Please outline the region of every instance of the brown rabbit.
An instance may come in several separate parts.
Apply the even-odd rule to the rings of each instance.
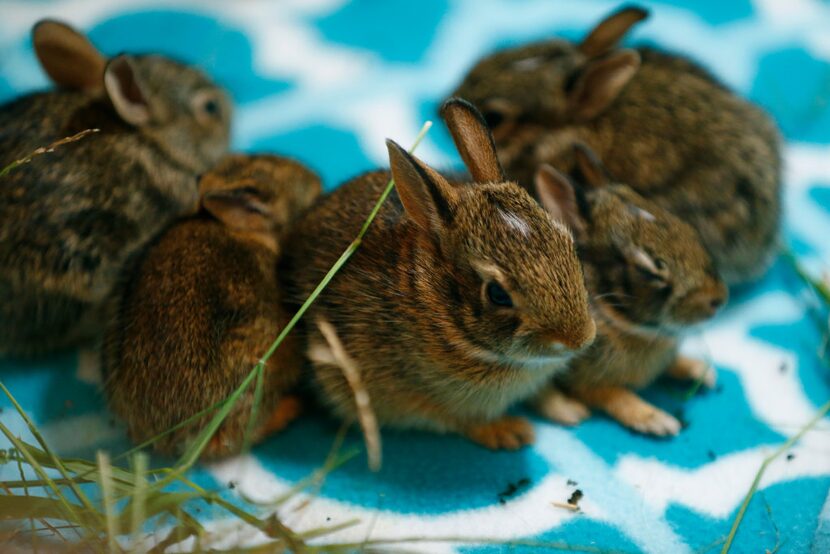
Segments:
[[[677,355],[678,335],[690,326],[713,316],[726,299],[728,290],[717,276],[711,259],[691,227],[653,202],[647,201],[628,187],[611,181],[605,169],[589,149],[579,144],[575,149],[577,164],[584,185],[576,186],[551,166],[542,166],[535,176],[540,199],[552,214],[567,221],[574,232],[592,301],[592,312],[597,325],[597,337],[592,346],[572,361],[567,372],[558,377],[559,384],[573,397],[569,399],[553,386],[540,394],[536,403],[543,415],[565,424],[575,424],[590,414],[583,404],[603,410],[620,423],[639,432],[657,435],[674,435],[681,429],[678,420],[646,402],[628,388],[643,388],[664,373],[677,378],[700,379],[708,386],[714,385],[715,373],[705,363]]]
[[[74,345],[99,335],[103,331],[102,303],[113,286],[124,260],[176,217],[195,212],[198,205],[197,176],[218,161],[228,148],[231,108],[229,98],[200,71],[164,57],[121,55],[107,61],[80,33],[61,23],[45,20],[33,28],[34,46],[44,68],[60,88],[25,96],[0,107],[0,168],[38,148],[91,127],[101,131],[15,169],[0,180],[0,354],[29,355]]]
[[[141,443],[229,396],[253,368],[289,317],[279,309],[282,298],[274,270],[285,225],[312,203],[321,190],[319,177],[298,163],[277,156],[229,156],[201,179],[202,213],[173,225],[148,247],[148,251],[126,266],[114,312],[106,333],[103,359],[109,405],[127,424],[132,440]],[[266,365],[255,440],[285,425],[297,411],[297,401],[284,395],[299,379],[304,358],[292,335],[283,343]],[[223,456],[239,451],[251,410],[254,386],[241,398],[203,455],[207,457]],[[199,424],[190,426],[156,443],[157,450],[168,453],[176,452],[201,429]]]
[[[450,100],[441,111],[475,183],[450,185],[444,178],[393,142],[387,141],[395,190],[381,209],[358,250],[310,308],[308,320],[330,322],[359,370],[380,425],[459,433],[487,447],[515,449],[533,441],[532,426],[524,419],[504,415],[510,405],[533,394],[564,366],[566,360],[593,340],[595,328],[589,313],[582,273],[569,231],[549,216],[522,188],[505,180],[489,133],[477,110],[462,100]],[[387,171],[376,171],[353,179],[322,200],[298,222],[283,260],[292,298],[297,302],[305,299],[357,233],[391,176]],[[324,401],[340,416],[354,417],[355,409],[352,393],[329,347],[317,329],[311,328],[308,339],[308,353],[314,368],[314,383]]]
[[[482,59],[467,75],[454,94],[465,97],[482,110],[494,134],[500,158],[508,174],[530,190],[536,169],[545,162],[566,173],[573,167],[572,142],[581,141],[592,147],[614,175],[643,195],[692,225],[713,257],[720,274],[731,284],[760,277],[774,257],[781,214],[780,200],[780,139],[776,126],[762,110],[737,96],[702,68],[687,58],[645,47],[636,49],[618,48],[618,44],[630,27],[648,16],[644,8],[628,7],[618,10],[595,27],[579,45],[556,39],[499,52]]]

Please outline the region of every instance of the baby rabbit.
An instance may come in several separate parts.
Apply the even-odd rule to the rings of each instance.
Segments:
[[[103,329],[102,306],[126,258],[176,217],[195,212],[198,205],[197,176],[216,163],[228,148],[231,107],[227,95],[198,70],[157,55],[120,55],[107,61],[82,34],[61,23],[42,20],[33,30],[34,46],[44,68],[59,89],[30,94],[0,107],[0,167],[54,141],[93,127],[101,131],[14,169],[0,181],[0,354],[29,355],[71,346],[99,335]]]
[[[568,173],[574,164],[570,144],[582,140],[594,149],[612,173],[642,195],[688,222],[697,230],[723,278],[730,283],[745,282],[761,275],[774,258],[781,215],[780,137],[775,124],[760,109],[737,96],[698,65],[684,57],[645,47],[634,49],[618,48],[618,44],[630,27],[648,16],[644,9],[626,6],[599,23],[579,45],[556,39],[502,51],[486,57],[472,68],[454,94],[467,98],[480,109],[493,130],[500,158],[508,174],[530,190],[535,170],[544,162]]]
[[[544,166],[537,172],[536,183],[541,201],[554,216],[566,220],[574,233],[592,301],[590,306],[597,325],[597,338],[591,347],[571,361],[568,371],[557,377],[559,383],[576,401],[566,397],[556,388],[549,388],[539,395],[536,403],[543,415],[565,424],[575,424],[590,414],[583,404],[603,410],[623,425],[639,432],[663,436],[677,434],[681,426],[677,419],[644,401],[627,387],[642,388],[662,374],[685,379],[703,379],[704,385],[713,386],[715,374],[702,362],[679,356],[677,352],[678,335],[686,328],[711,317],[726,300],[728,290],[717,276],[711,260],[692,227],[654,203],[644,199],[627,186],[610,181],[604,168],[591,151],[582,145],[576,145],[575,157],[584,185],[574,185],[551,166]]]
[[[379,424],[457,433],[490,448],[516,449],[533,441],[533,428],[526,419],[504,415],[510,405],[533,394],[561,369],[570,356],[592,342],[596,328],[589,312],[583,277],[570,233],[543,210],[524,190],[504,178],[490,134],[478,112],[463,100],[452,99],[441,110],[460,153],[475,182],[454,185],[392,141],[387,142],[395,187],[358,249],[309,310],[308,355],[314,368],[313,382],[321,397],[340,417],[356,415],[352,393],[331,349],[313,323],[323,320],[332,325],[360,373]],[[346,183],[307,212],[294,228],[283,262],[292,300],[299,302],[306,298],[357,233],[391,176],[388,171],[375,171]]]
[[[201,179],[202,212],[171,226],[125,269],[114,312],[106,333],[103,357],[108,400],[113,411],[126,421],[131,439],[139,443],[162,432],[230,395],[256,364],[290,316],[279,310],[282,294],[276,282],[276,263],[285,226],[314,200],[321,190],[319,178],[300,164],[280,157],[231,155]],[[254,441],[283,426],[297,413],[298,401],[284,395],[299,379],[304,358],[294,336],[290,336],[269,360],[264,373],[262,402],[259,408]],[[252,385],[238,402],[203,454],[211,458],[232,454],[240,449],[252,407],[254,389]],[[210,417],[156,442],[157,451],[177,453]]]

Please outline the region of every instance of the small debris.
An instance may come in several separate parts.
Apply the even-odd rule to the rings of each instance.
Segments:
[[[717,456],[714,451],[710,450],[707,450],[707,457],[712,461],[716,460],[717,458]]]
[[[793,460],[795,458],[795,454],[791,452],[792,453],[788,453],[786,457],[786,460],[789,461]]]
[[[576,486],[578,483],[575,481],[571,479],[568,479],[567,482],[567,486]]]
[[[229,481],[227,486],[230,490],[234,490],[237,486],[237,482],[232,480],[233,481]]]
[[[578,506],[566,503],[558,502],[551,502],[554,507],[565,509],[573,512],[577,512],[581,510]]]
[[[719,393],[723,392],[724,388],[722,383],[720,383],[716,385],[714,389],[714,392]]]
[[[527,487],[531,483],[530,479],[525,477],[520,479],[514,483],[510,481],[504,491],[498,493],[499,504],[505,505],[507,499],[514,496],[523,489]]]
[[[573,490],[573,492],[565,503],[561,502],[552,502],[553,506],[571,511],[576,512],[580,511],[579,502],[584,496],[583,492],[579,489]],[[569,480],[569,484],[573,481]],[[574,486],[577,483],[573,482]]]
[[[331,517],[326,517],[326,521],[328,522],[331,521]]]
[[[781,373],[785,373],[788,371],[789,367],[786,361],[782,361],[779,366],[779,372]]]

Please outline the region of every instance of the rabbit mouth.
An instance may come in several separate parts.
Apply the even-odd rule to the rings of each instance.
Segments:
[[[501,353],[482,349],[476,352],[476,357],[483,361],[490,363],[495,363],[531,369],[538,368],[549,368],[552,366],[563,366],[567,364],[575,354],[571,351],[555,350],[547,349],[543,352],[530,352],[525,349],[520,353],[513,352],[509,353]]]
[[[520,354],[512,354],[508,357],[511,362],[528,368],[539,367],[548,367],[552,365],[564,365],[573,358],[574,352],[564,349],[545,349],[544,351],[538,352],[524,352]]]
[[[552,355],[539,355],[523,357],[513,357],[513,360],[520,363],[526,367],[535,367],[533,366],[545,367],[553,365],[564,365],[572,358],[574,354],[569,352]]]
[[[684,321],[672,320],[668,321],[662,325],[664,329],[674,334],[682,334],[699,331],[709,319],[706,318],[693,319],[695,320]]]

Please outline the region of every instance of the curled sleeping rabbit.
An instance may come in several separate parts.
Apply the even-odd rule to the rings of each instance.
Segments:
[[[307,315],[308,352],[313,368],[312,384],[324,402],[340,417],[355,417],[355,400],[334,354],[314,322],[325,321],[333,326],[361,377],[380,425],[457,433],[488,447],[514,449],[533,441],[533,428],[526,419],[506,416],[509,406],[534,394],[577,352],[593,341],[595,327],[588,310],[587,292],[570,233],[542,209],[524,190],[504,178],[489,132],[477,111],[464,101],[450,100],[441,111],[472,178],[472,183],[451,185],[442,176],[391,141],[387,142],[395,187],[354,255],[311,306]],[[295,226],[282,262],[290,298],[297,304],[306,298],[358,232],[391,176],[388,171],[376,171],[357,177],[318,202]]]
[[[613,174],[649,200],[675,214],[696,229],[724,279],[729,283],[748,281],[762,274],[774,258],[781,216],[781,161],[779,133],[774,123],[762,110],[741,98],[690,59],[648,47],[620,48],[619,43],[630,27],[648,16],[642,8],[625,7],[605,18],[579,44],[563,40],[550,40],[497,52],[476,63],[453,94],[468,99],[481,110],[492,129],[500,159],[509,175],[531,191],[535,170],[545,162],[566,173],[574,166],[571,144],[576,140],[590,145]]]
[[[101,130],[11,171],[0,182],[0,354],[29,355],[72,346],[98,336],[103,331],[103,305],[126,258],[176,217],[195,212],[198,205],[197,176],[213,165],[228,149],[231,108],[228,96],[199,70],[158,55],[120,55],[107,60],[81,33],[56,21],[42,21],[33,28],[34,47],[44,69],[58,87],[52,90],[30,94],[0,106],[0,168],[54,141],[90,128]]]
[[[285,227],[314,200],[321,190],[318,177],[299,163],[274,156],[250,156],[232,155],[201,178],[202,212],[173,225],[126,266],[105,337],[103,361],[109,405],[126,422],[132,440],[141,443],[229,396],[253,368],[290,317],[279,308],[283,299],[275,271]],[[299,379],[304,358],[293,334],[281,345],[264,369],[262,402],[258,409],[254,441],[283,426],[297,413],[297,400],[286,395]],[[255,392],[252,385],[237,403],[203,455],[213,457],[234,453],[241,448]],[[159,441],[155,447],[162,452],[178,452],[189,438],[198,433],[208,417]]]
[[[643,400],[632,389],[644,388],[662,374],[682,379],[699,380],[711,388],[716,374],[705,363],[678,355],[678,339],[684,330],[713,316],[727,299],[727,289],[717,275],[710,257],[692,228],[666,210],[643,198],[628,187],[611,180],[594,153],[579,144],[574,150],[581,182],[573,182],[548,165],[537,171],[536,180],[540,199],[555,217],[565,220],[573,231],[585,274],[598,334],[593,344],[570,362],[569,370],[557,376],[557,386],[546,389],[537,397],[536,406],[542,414],[560,423],[575,424],[589,415],[587,407],[600,409],[625,426],[643,433],[658,435],[677,435],[681,426],[677,419]]]

